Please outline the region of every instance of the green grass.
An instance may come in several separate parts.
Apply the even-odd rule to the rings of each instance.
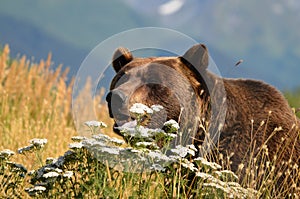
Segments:
[[[287,99],[289,102],[290,106],[294,108],[297,116],[300,118],[300,87],[292,91],[285,91],[284,94]]]

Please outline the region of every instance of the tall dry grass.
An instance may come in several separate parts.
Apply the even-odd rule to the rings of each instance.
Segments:
[[[72,93],[73,80],[68,84],[66,83],[68,70],[62,71],[62,64],[55,69],[51,69],[52,62],[50,53],[46,60],[42,60],[38,63],[33,63],[24,56],[18,59],[10,59],[9,55],[10,51],[9,46],[5,45],[0,56],[0,150],[7,148],[15,151],[19,148],[28,145],[28,141],[33,138],[44,138],[48,139],[48,144],[41,155],[45,158],[48,157],[57,157],[62,154],[68,149],[68,145],[72,136],[77,135],[73,122],[71,107],[72,99]],[[29,157],[25,157],[17,155],[15,161],[23,164],[29,169],[40,166],[40,162],[34,162],[37,158]],[[99,104],[100,108],[105,111],[106,107],[101,104],[101,96],[95,98],[95,103]],[[88,82],[85,89],[90,89]],[[109,119],[102,118],[109,123]]]

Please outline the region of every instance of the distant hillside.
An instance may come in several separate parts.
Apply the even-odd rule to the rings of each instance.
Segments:
[[[299,24],[300,18],[300,2],[295,0],[281,1],[258,0],[246,1],[226,0],[228,1],[208,0],[177,0],[159,0],[143,2],[139,0],[123,0],[137,12],[144,13],[148,16],[156,19],[163,26],[176,29],[185,33],[213,47],[233,60],[243,59],[244,63],[239,68],[231,69],[229,73],[224,70],[225,75],[232,77],[249,77],[258,79],[262,79],[282,89],[300,86],[300,28]],[[168,8],[170,12],[161,12],[163,8]],[[226,63],[219,63],[220,71]]]
[[[122,31],[141,26],[154,25],[150,23],[151,19],[139,14],[126,5],[123,1],[119,0],[100,1],[90,0],[80,1],[82,0],[54,0],[48,1],[32,0],[20,1],[1,1],[0,6],[0,13],[15,17],[35,26],[53,36],[69,43],[73,44],[77,47],[91,50],[96,45],[103,40]]]
[[[46,57],[50,50],[53,54],[53,60],[56,66],[61,63],[65,66],[71,66],[70,75],[75,75],[81,63],[90,51],[98,44],[109,37],[120,32],[145,24],[147,20],[142,16],[137,14],[118,0],[101,1],[87,0],[84,3],[79,0],[67,0],[63,1],[57,0],[46,1],[32,0],[25,1],[1,1],[0,6],[0,45],[4,45],[5,43],[9,43],[12,50],[12,56],[19,54],[25,54],[29,56],[33,56],[38,60]]]
[[[71,44],[54,37],[46,32],[37,27],[30,24],[23,20],[17,19],[1,14],[0,15],[0,23],[1,27],[0,36],[0,44],[3,45],[8,42],[12,51],[11,56],[15,57],[19,55],[23,55],[32,56],[37,61],[41,59],[45,59],[50,51],[55,62],[54,66],[57,66],[62,63],[64,67],[70,67],[70,76],[76,74],[78,68],[88,52],[87,50],[81,49],[75,47]]]

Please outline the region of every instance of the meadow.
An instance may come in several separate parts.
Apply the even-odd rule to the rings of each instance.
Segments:
[[[150,198],[294,198],[298,197],[293,193],[300,179],[300,172],[297,165],[288,165],[291,173],[295,174],[292,180],[292,185],[288,179],[278,191],[273,188],[279,173],[274,172],[273,165],[268,156],[268,148],[262,148],[260,155],[263,161],[255,168],[258,172],[253,171],[251,165],[241,165],[241,172],[234,173],[228,170],[230,163],[230,157],[219,157],[225,161],[215,163],[203,158],[191,159],[195,155],[196,149],[192,146],[178,146],[171,150],[172,156],[166,156],[166,150],[158,150],[157,142],[163,140],[166,146],[178,135],[178,128],[175,122],[165,123],[165,131],[146,129],[137,121],[135,127],[121,129],[124,139],[111,133],[113,122],[108,116],[106,105],[102,100],[103,90],[95,97],[95,103],[101,111],[97,112],[99,121],[87,121],[83,124],[90,133],[90,137],[78,136],[73,121],[71,109],[73,80],[67,81],[67,71],[62,71],[60,66],[53,70],[50,53],[47,59],[36,63],[29,60],[24,56],[12,59],[9,55],[9,48],[7,44],[0,52],[0,151],[0,198]],[[285,92],[292,106],[300,108],[298,92]],[[80,96],[84,95],[91,88],[88,81],[86,86],[76,100],[80,100]],[[146,114],[152,111],[157,111],[157,107],[142,107]],[[248,167],[242,181],[238,180],[243,167]],[[256,156],[250,164],[256,165]],[[132,109],[135,115],[141,112]],[[264,180],[258,183],[257,176]]]

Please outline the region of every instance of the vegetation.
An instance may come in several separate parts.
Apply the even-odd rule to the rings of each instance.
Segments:
[[[72,84],[66,85],[67,71],[61,71],[61,65],[54,71],[51,70],[51,55],[50,53],[46,61],[41,60],[39,63],[30,63],[25,56],[13,60],[9,58],[9,48],[6,44],[0,57],[0,137],[1,135],[0,143],[2,148],[9,148],[15,151],[18,147],[26,145],[29,139],[41,137],[48,139],[48,141],[53,143],[51,148],[46,147],[41,155],[52,156],[56,156],[68,147],[66,140],[62,137],[72,137],[75,133],[71,112],[71,100]],[[30,169],[40,165],[42,162],[35,162],[33,158],[28,158],[20,157],[15,160],[25,165]]]
[[[144,114],[150,117],[153,111],[160,111],[161,106],[149,107],[137,104],[129,110],[137,117],[137,122],[121,127],[120,131],[126,141],[118,139],[110,131],[112,123],[108,118],[106,107],[101,100],[102,90],[95,100],[101,110],[98,119],[105,122],[89,121],[84,123],[86,130],[92,133],[90,137],[77,136],[71,114],[71,95],[72,83],[66,84],[67,71],[61,71],[61,66],[56,70],[51,70],[51,54],[46,61],[38,63],[31,63],[24,57],[17,59],[9,59],[9,47],[5,46],[0,55],[0,123],[0,198],[24,198],[28,197],[45,198],[156,198],[237,198],[276,198],[294,197],[291,192],[295,187],[289,186],[288,182],[278,191],[274,191],[274,184],[278,176],[274,171],[266,146],[261,148],[260,156],[264,163],[254,168],[256,172],[251,169],[257,159],[253,156],[253,161],[246,165],[240,165],[240,172],[235,174],[227,169],[230,165],[230,157],[220,157],[221,162],[215,163],[203,158],[191,159],[197,151],[193,145],[185,146],[168,147],[174,138],[180,135],[176,121],[167,121],[163,129],[147,129],[142,126],[142,119]],[[293,179],[295,183],[299,183],[299,170],[297,165],[290,165],[290,172],[297,173]],[[243,178],[242,183],[238,180],[243,168],[247,168]],[[90,89],[89,82],[78,98],[85,94],[86,90]],[[258,176],[263,178],[261,183],[255,180]],[[164,148],[159,147],[163,141]]]
[[[289,102],[290,106],[294,108],[297,116],[300,118],[300,87],[298,88],[293,91],[285,91],[284,93],[286,97]]]

